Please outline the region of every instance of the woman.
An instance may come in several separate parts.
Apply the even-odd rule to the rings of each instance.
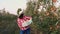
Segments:
[[[24,33],[29,34],[30,34],[30,27],[29,26],[32,22],[32,18],[27,16],[24,16],[24,12],[22,11],[20,10],[22,9],[18,9],[19,15],[17,19],[17,23],[20,29],[20,34],[26,34]],[[19,13],[19,11],[20,11],[20,12]]]

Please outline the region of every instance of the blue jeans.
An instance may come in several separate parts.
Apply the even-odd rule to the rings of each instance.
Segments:
[[[29,34],[30,34],[30,28],[26,29],[28,30],[20,30],[20,34],[26,34],[24,33]]]

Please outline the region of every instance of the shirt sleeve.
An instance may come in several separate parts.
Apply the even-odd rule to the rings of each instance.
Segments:
[[[17,22],[18,26],[21,27],[22,27],[22,23],[20,19],[18,17]]]

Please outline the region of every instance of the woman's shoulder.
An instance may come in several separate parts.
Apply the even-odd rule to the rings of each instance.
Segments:
[[[30,16],[23,16],[27,18],[33,18]]]
[[[17,21],[21,21],[21,19],[19,18],[17,18]]]
[[[24,18],[29,20],[33,18],[29,16],[24,16],[26,17]]]

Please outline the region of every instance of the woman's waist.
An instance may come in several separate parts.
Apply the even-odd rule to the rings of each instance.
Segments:
[[[31,27],[27,26],[25,27],[20,27],[21,30],[25,30]]]

